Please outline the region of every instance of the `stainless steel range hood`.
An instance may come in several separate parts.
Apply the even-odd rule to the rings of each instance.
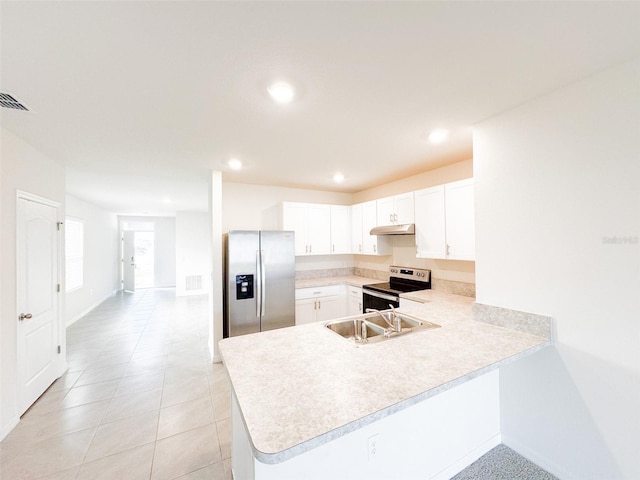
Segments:
[[[394,225],[380,226],[372,228],[370,232],[371,235],[415,235],[415,224],[404,224],[402,225]]]

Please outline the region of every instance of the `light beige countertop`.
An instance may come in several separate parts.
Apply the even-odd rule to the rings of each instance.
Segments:
[[[279,463],[483,374],[501,365],[539,350],[550,344],[549,339],[472,320],[472,298],[429,290],[422,305],[401,310],[442,326],[435,329],[416,331],[380,343],[357,346],[325,328],[321,322],[225,339],[218,344],[249,435],[255,457],[263,463]]]
[[[437,291],[430,289],[428,290],[423,290],[405,293],[401,293],[399,297],[418,302],[425,303],[434,300],[438,301],[440,303],[454,302],[455,303],[465,303],[465,301],[460,298],[462,296]],[[475,300],[475,298],[471,297],[464,297],[471,305]]]
[[[384,281],[376,279],[353,275],[349,276],[340,276],[317,278],[300,280],[296,280],[295,284],[295,288],[309,288],[333,285],[340,285],[342,284],[360,287],[367,284],[380,283]]]

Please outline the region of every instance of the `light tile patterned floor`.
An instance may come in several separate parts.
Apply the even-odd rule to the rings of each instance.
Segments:
[[[211,364],[208,355],[207,296],[175,297],[174,289],[151,289],[129,294],[116,294],[67,329],[68,372],[53,384],[22,418],[20,423],[0,445],[0,480],[25,480],[37,479],[58,480],[110,480],[230,479],[231,432],[230,421],[230,392],[226,373],[222,364]]]

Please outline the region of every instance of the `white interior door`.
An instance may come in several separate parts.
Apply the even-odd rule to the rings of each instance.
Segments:
[[[60,346],[61,322],[59,306],[59,275],[57,207],[18,197],[16,222],[17,234],[17,335],[18,383],[19,387],[18,404],[20,414],[27,410],[34,402],[57,378],[60,368]]]
[[[135,260],[135,231],[123,231],[123,245],[122,249],[123,253],[122,263],[123,273],[123,289],[126,291],[135,292],[135,271],[136,267]]]

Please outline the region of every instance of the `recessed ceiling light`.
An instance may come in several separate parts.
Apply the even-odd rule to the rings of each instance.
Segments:
[[[343,182],[345,178],[343,174],[339,172],[338,172],[333,175],[333,181],[336,183],[341,183]]]
[[[270,86],[267,90],[271,97],[278,103],[284,104],[289,103],[293,100],[295,93],[293,87],[289,84],[285,82],[277,82]]]
[[[428,138],[428,139],[431,143],[436,144],[444,142],[448,136],[449,132],[448,130],[442,129],[434,129],[429,133]]]
[[[229,167],[233,170],[240,170],[242,167],[242,163],[239,159],[233,158],[227,162],[227,163]]]
[[[172,202],[171,198],[167,196],[165,196],[165,198],[164,196],[162,200],[163,202],[163,203],[167,204],[171,204]]]

